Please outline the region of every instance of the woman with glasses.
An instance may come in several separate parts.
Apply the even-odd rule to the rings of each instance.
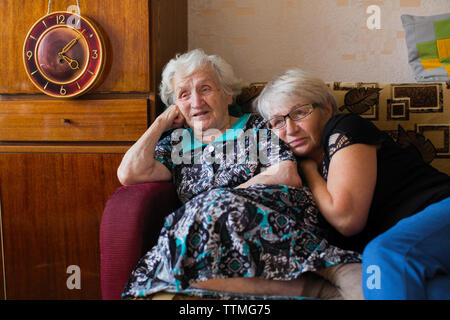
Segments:
[[[369,121],[353,114],[338,114],[335,98],[324,82],[298,69],[292,69],[268,84],[254,103],[260,114],[268,120],[267,126],[286,143],[301,161],[301,170],[323,216],[337,231],[331,242],[341,247],[363,252],[363,291],[366,299],[421,299],[450,298],[450,186],[450,178],[424,162],[415,147],[402,148],[385,133],[379,130]]]

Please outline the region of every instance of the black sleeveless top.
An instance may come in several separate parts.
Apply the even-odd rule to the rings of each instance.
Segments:
[[[392,227],[400,220],[421,211],[429,205],[444,199],[450,196],[450,177],[446,174],[441,172],[424,162],[419,152],[413,145],[404,149],[398,144],[386,133],[378,129],[372,122],[354,114],[340,114],[332,117],[325,125],[322,138],[322,145],[324,149],[324,158],[321,170],[322,176],[327,180],[327,173],[331,159],[335,152],[350,145],[359,143],[371,145],[380,145],[377,154],[377,178],[375,190],[366,226],[361,233],[351,237],[344,237],[336,231],[334,237],[330,241],[341,247],[361,252],[370,240]]]

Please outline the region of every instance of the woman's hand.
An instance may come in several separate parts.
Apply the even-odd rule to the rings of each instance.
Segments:
[[[302,187],[302,181],[299,175],[297,170],[297,166],[295,162],[288,160],[287,160],[274,164],[269,167],[264,171],[258,174],[246,182],[236,187],[241,189],[250,187],[251,185],[258,184],[281,184],[298,188]]]
[[[173,128],[180,128],[184,126],[186,121],[185,122],[185,118],[179,109],[180,108],[176,105],[170,105],[162,114],[157,117],[156,121],[160,122],[163,127],[167,130]]]

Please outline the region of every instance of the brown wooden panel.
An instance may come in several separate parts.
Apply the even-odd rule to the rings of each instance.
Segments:
[[[169,60],[173,58],[178,53],[185,53],[188,49],[188,42],[187,31],[188,29],[187,0],[154,0],[150,1],[151,13],[151,54],[152,61],[151,76],[151,88],[158,88],[160,82],[162,70]]]
[[[100,155],[90,154],[0,154],[0,191],[2,206],[4,245],[8,299],[101,299],[100,274],[99,229],[102,213],[106,202],[111,193],[119,186],[116,176],[116,170],[122,158],[120,154],[104,154]],[[67,289],[66,282],[69,276],[66,269],[71,265],[79,266],[81,273],[81,289]]]
[[[3,257],[3,245],[2,228],[1,209],[1,200],[0,203],[0,300],[4,300],[5,298],[5,292],[4,287],[5,289],[4,275],[3,268],[4,270]]]
[[[57,142],[53,143],[39,143],[25,142],[21,143],[17,142],[0,142],[0,153],[117,153],[125,153],[132,145],[132,143],[82,143],[61,143]]]
[[[90,101],[74,100],[63,101],[59,100],[25,101],[0,101],[0,141],[136,141],[145,131],[147,127],[147,99],[139,100],[94,100]]]
[[[91,0],[89,1],[80,1],[81,14],[94,20],[103,31],[107,45],[108,60],[104,79],[94,91],[101,92],[150,92],[150,82],[149,1],[145,0]],[[2,75],[0,79],[0,93],[38,93],[26,75],[22,60],[23,44],[28,31],[36,21],[47,13],[48,0],[1,0],[0,5],[0,20],[2,24],[0,55],[0,68]],[[75,0],[52,0],[52,11],[65,11],[69,5],[76,4]]]

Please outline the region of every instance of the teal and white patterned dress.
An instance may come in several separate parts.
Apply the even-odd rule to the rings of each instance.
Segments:
[[[360,255],[355,252],[342,250],[329,244],[326,238],[330,228],[320,214],[307,187],[295,188],[283,185],[254,185],[245,189],[235,188],[268,167],[281,161],[296,159],[287,146],[267,129],[261,116],[246,114],[227,132],[208,145],[203,145],[194,138],[190,129],[175,132],[160,141],[156,147],[155,158],[170,170],[179,196],[184,205],[167,217],[156,245],[141,258],[131,275],[123,294],[124,298],[146,297],[159,291],[188,292],[191,284],[213,278],[254,277],[276,280],[290,280],[299,277],[303,272],[320,270],[334,264],[360,262]]]

